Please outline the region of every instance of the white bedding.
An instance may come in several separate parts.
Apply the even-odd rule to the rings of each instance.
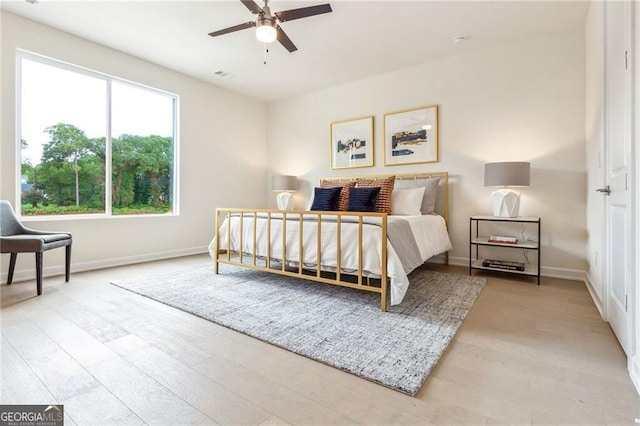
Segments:
[[[422,215],[420,216],[388,216],[389,225],[393,220],[407,220],[414,235],[423,262],[431,257],[452,249],[444,219],[438,215]],[[381,273],[381,227],[376,225],[365,223],[363,227],[363,268],[366,276],[379,277]],[[390,304],[395,305],[401,303],[407,290],[409,283],[407,275],[410,271],[405,271],[396,252],[391,244],[387,242],[387,274],[390,280]],[[349,222],[344,216],[341,231],[341,268],[343,272],[358,272],[358,224]],[[336,231],[337,223],[330,221],[323,221],[321,226],[322,246],[321,270],[335,270],[337,255]],[[313,219],[315,215],[304,215],[309,221],[303,221],[303,239],[304,267],[311,269],[316,268],[317,235],[317,223]],[[286,224],[286,258],[288,262],[299,262],[298,215],[292,215],[296,220],[288,220]],[[280,259],[282,255],[282,227],[281,214],[272,214],[271,233],[271,250],[269,254],[272,259]],[[242,252],[253,253],[253,214],[245,214],[243,222]],[[258,215],[261,219],[257,220],[257,256],[267,257],[267,229],[265,216]],[[231,244],[231,251],[240,251],[240,217],[232,217]],[[219,249],[224,250],[229,248],[228,237],[228,219],[225,219],[220,228],[220,238]],[[215,240],[211,240],[209,251],[214,258]],[[367,218],[368,221],[381,221],[377,218]]]

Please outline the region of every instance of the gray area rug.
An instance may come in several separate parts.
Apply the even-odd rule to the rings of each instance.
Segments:
[[[112,284],[286,349],[410,395],[415,395],[442,355],[486,283],[486,279],[417,269],[410,276],[410,287],[402,304],[390,307],[387,313],[380,312],[379,296],[371,293],[231,266],[221,264],[219,276],[213,273],[213,264],[207,263],[168,273],[118,280]]]

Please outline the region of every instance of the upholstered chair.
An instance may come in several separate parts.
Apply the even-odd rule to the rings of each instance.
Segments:
[[[36,230],[25,227],[18,219],[10,203],[4,200],[0,200],[0,253],[10,253],[10,259],[7,284],[12,284],[14,270],[17,256],[18,253],[35,253],[36,265],[37,289],[37,295],[42,295],[42,266],[43,252],[52,249],[60,247],[65,247],[66,251],[65,268],[65,282],[69,282],[71,254],[72,237],[70,233],[62,233]]]

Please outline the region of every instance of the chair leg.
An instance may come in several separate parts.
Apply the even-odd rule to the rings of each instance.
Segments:
[[[71,245],[69,245],[65,247],[66,256],[65,254],[65,282],[69,282],[70,276],[71,255]]]
[[[42,294],[42,259],[43,253],[41,252],[36,252],[35,255],[36,259],[36,263],[37,285],[37,294],[38,296]]]
[[[17,254],[18,253],[11,253],[10,255],[10,259],[8,275],[7,283],[8,285],[12,284],[13,276],[16,262]]]

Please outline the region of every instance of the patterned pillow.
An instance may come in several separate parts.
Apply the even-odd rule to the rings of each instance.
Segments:
[[[348,211],[361,212],[375,212],[376,199],[381,189],[380,187],[366,187],[364,188],[352,188],[350,191]]]
[[[338,182],[324,181],[320,183],[322,188],[328,188],[341,187],[342,189],[339,201],[337,210],[346,211],[348,207],[350,189],[356,186],[356,182],[352,181],[348,182]]]
[[[381,189],[377,198],[375,211],[391,214],[392,194],[394,188],[395,176],[389,176],[391,177],[380,179],[358,179],[355,187],[380,187]]]
[[[316,187],[314,190],[314,198],[313,203],[310,210],[321,211],[337,211],[338,202],[342,188],[338,187],[332,188],[320,188]]]

